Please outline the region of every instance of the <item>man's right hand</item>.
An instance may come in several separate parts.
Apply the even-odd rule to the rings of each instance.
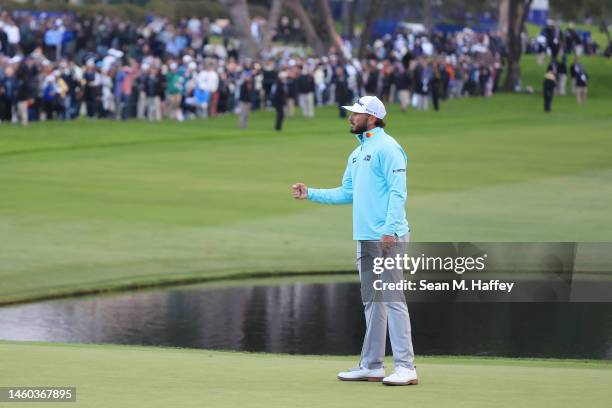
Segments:
[[[295,199],[303,200],[308,198],[308,190],[307,186],[303,183],[297,183],[292,185],[292,194]]]

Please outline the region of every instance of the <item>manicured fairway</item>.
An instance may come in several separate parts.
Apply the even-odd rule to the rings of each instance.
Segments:
[[[272,131],[272,112],[253,113],[248,130],[238,130],[236,116],[203,121],[148,123],[138,122],[90,121],[37,123],[25,129],[14,126],[0,126],[0,238],[0,303],[91,289],[108,289],[128,285],[227,275],[237,273],[353,270],[350,207],[327,207],[293,200],[288,189],[297,180],[318,187],[333,187],[339,183],[348,153],[357,145],[345,121],[338,119],[335,108],[318,109],[316,120],[289,119],[282,134]],[[400,112],[396,105],[389,108],[387,131],[401,142],[410,156],[408,212],[414,241],[612,241],[612,140],[611,61],[596,58],[586,62],[598,85],[587,105],[579,108],[571,97],[556,99],[553,114],[543,114],[541,96],[498,95],[490,99],[455,100],[444,103],[440,112]],[[541,70],[530,57],[525,59],[526,78],[539,88]]]
[[[58,407],[128,407],[132,408],[175,407],[357,407],[509,407],[608,407],[612,396],[612,367],[609,363],[585,362],[434,357],[422,357],[416,362],[421,384],[408,387],[386,387],[379,383],[345,383],[335,379],[336,373],[354,364],[358,357],[309,357],[141,347],[12,343],[0,343],[0,386],[77,386],[77,403],[53,404]]]

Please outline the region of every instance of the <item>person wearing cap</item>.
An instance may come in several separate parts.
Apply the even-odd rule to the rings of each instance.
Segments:
[[[384,131],[386,110],[382,102],[376,96],[362,96],[353,106],[342,106],[350,112],[350,132],[356,135],[359,146],[349,155],[341,186],[330,189],[309,188],[303,182],[292,185],[293,198],[325,204],[353,204],[353,238],[357,243],[357,265],[360,275],[362,298],[365,309],[366,331],[359,365],[337,375],[338,379],[348,381],[381,381],[387,385],[406,385],[418,383],[415,367],[409,315],[403,292],[399,292],[401,297],[392,302],[381,301],[363,294],[373,292],[367,283],[372,271],[367,269],[366,258],[372,260],[372,253],[368,252],[373,243],[387,257],[392,255],[389,251],[397,251],[398,256],[406,251],[410,231],[405,211],[407,155],[399,144]],[[384,363],[387,323],[392,347],[395,370],[393,374],[385,377]],[[391,272],[402,274],[396,270]]]

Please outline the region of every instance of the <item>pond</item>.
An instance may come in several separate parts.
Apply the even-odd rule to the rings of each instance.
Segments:
[[[359,355],[365,326],[358,283],[350,280],[318,282],[306,279],[243,283],[238,286],[225,284],[188,286],[47,301],[0,308],[0,339],[10,340],[148,345],[301,354]],[[425,303],[408,301],[416,355],[482,355],[489,356],[612,359],[612,303]]]

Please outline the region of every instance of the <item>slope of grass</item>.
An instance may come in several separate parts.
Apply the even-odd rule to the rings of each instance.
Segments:
[[[333,108],[318,109],[316,120],[289,119],[282,134],[272,131],[272,112],[253,113],[248,130],[238,130],[235,116],[206,121],[147,123],[137,122],[89,121],[36,123],[26,129],[4,125],[0,131],[0,234],[3,243],[0,253],[0,303],[49,295],[193,278],[199,279],[238,273],[353,270],[350,207],[329,207],[291,200],[288,187],[298,180],[317,187],[333,187],[339,183],[347,156],[357,143]],[[387,130],[405,147],[410,158],[408,212],[414,241],[610,241],[612,237],[612,132],[610,77],[603,74],[610,61],[592,60],[592,69],[603,90],[594,89],[589,103],[579,108],[571,97],[555,99],[553,114],[544,115],[540,96],[499,95],[492,98],[444,102],[441,112],[401,112],[393,105],[389,110]],[[528,76],[537,70],[526,59]]]
[[[167,407],[171,406],[190,407],[314,407],[326,406],[343,407],[366,406],[405,407],[435,407],[454,406],[477,407],[539,407],[543,406],[568,407],[607,407],[611,398],[612,364],[589,362],[433,357],[419,357],[416,362],[421,384],[409,387],[385,387],[379,383],[341,382],[335,379],[336,373],[354,364],[358,357],[297,356],[121,346],[45,344],[0,342],[0,386],[76,386],[77,403],[52,404],[59,407]]]

